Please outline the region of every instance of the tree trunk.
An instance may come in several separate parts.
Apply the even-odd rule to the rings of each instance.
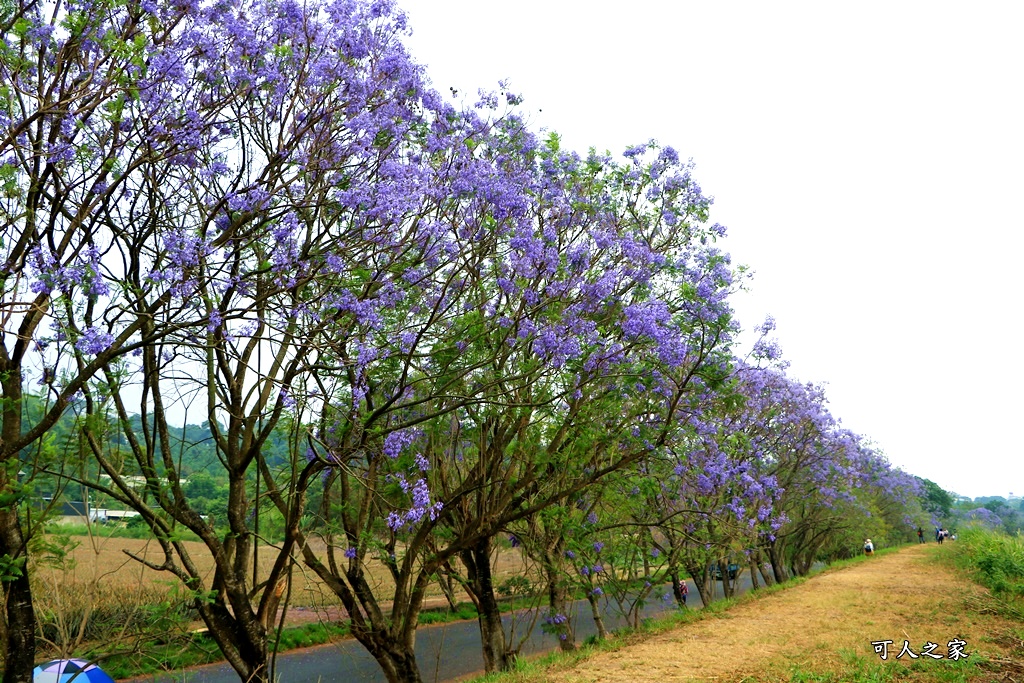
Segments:
[[[717,561],[719,580],[722,584],[723,596],[726,599],[731,598],[733,594],[732,583],[729,579],[728,562],[721,558]]]
[[[755,562],[762,581],[765,586],[770,586],[774,583],[774,578],[765,568],[765,559],[761,550],[758,550],[755,556]]]
[[[597,630],[597,636],[598,640],[605,640],[607,637],[607,632],[604,624],[603,619],[598,601],[598,597],[592,593],[588,593],[588,602],[590,603],[592,614]]]
[[[455,592],[455,581],[453,577],[453,570],[448,562],[445,562],[439,572],[438,583],[449,605],[449,607],[453,613],[458,612],[458,603]],[[479,605],[476,601],[475,596],[472,596],[476,607],[479,612]]]
[[[16,505],[12,504],[0,509],[0,557],[12,558],[15,564],[6,571],[11,576],[3,580],[3,597],[5,601],[5,629],[3,683],[31,683],[35,664],[35,638],[36,624],[27,567],[27,554]]]
[[[749,563],[749,568],[751,579],[752,591],[757,591],[760,587],[758,581],[758,569],[756,560],[752,557]]]
[[[460,553],[460,557],[467,569],[467,581],[476,598],[484,664],[486,673],[510,670],[515,660],[515,653],[510,652],[502,623],[501,612],[494,590],[490,562],[491,538],[480,539],[472,548]]]
[[[560,581],[555,569],[549,563],[545,569],[548,588],[549,608],[552,615],[561,615],[565,617],[564,623],[559,625],[560,629],[558,634],[559,640],[559,646],[562,651],[575,651],[575,639],[570,619],[566,589]]]
[[[671,579],[673,594],[677,603],[680,608],[686,608],[687,606],[682,594],[680,587],[679,571],[675,568],[671,568],[669,571],[669,575]]]
[[[8,499],[0,508],[0,556],[7,566],[3,567],[0,594],[4,600],[4,606],[3,683],[31,683],[35,664],[36,646],[35,642],[36,626],[31,588],[28,573],[28,554],[26,540],[20,521],[18,502],[21,494],[17,478],[19,466],[18,455],[13,446],[21,435],[22,417],[22,374],[19,367],[3,362],[0,368],[3,400],[0,421],[0,495]]]
[[[762,579],[763,583],[767,586],[772,586],[775,580],[774,577],[771,573],[766,572],[763,564],[759,564],[758,569]]]
[[[242,619],[234,617],[223,602],[211,605],[196,604],[211,637],[218,646],[225,658],[242,680],[252,683],[266,683],[270,680],[269,657],[269,643],[266,629],[255,618],[252,613],[244,614]]]
[[[364,645],[380,666],[388,683],[422,683],[422,677],[412,648],[405,649],[397,647],[390,639],[379,634],[364,633],[356,636],[359,641]]]
[[[782,549],[777,544],[777,542],[773,542],[768,548],[769,559],[776,583],[782,583],[788,580],[788,576],[785,569]]]
[[[710,575],[706,566],[699,565],[695,565],[691,563],[686,563],[683,565],[693,580],[703,606],[706,606],[713,601],[713,595],[712,591],[713,583],[710,579]]]

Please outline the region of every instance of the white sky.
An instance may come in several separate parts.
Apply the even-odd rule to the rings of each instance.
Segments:
[[[733,301],[743,325],[749,329],[771,313],[794,379],[826,383],[832,412],[849,428],[872,439],[897,466],[965,496],[1024,494],[1024,449],[1017,434],[1024,425],[1024,363],[1021,352],[1024,161],[1024,5],[1013,2],[812,2],[644,1],[601,3],[561,0],[502,2],[459,0],[397,0],[409,14],[414,34],[407,43],[440,92],[454,86],[468,97],[507,78],[536,125],[560,132],[566,146],[584,152],[591,146],[616,153],[652,137],[696,161],[695,177],[715,200],[712,219],[730,228],[723,248],[756,272],[752,292]]]

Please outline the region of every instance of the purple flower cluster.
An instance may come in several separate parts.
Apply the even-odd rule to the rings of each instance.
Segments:
[[[404,491],[408,493],[411,499],[411,507],[403,512],[392,511],[388,516],[387,523],[390,528],[396,530],[406,527],[411,527],[422,521],[424,517],[435,520],[444,507],[442,501],[432,502],[426,481],[421,478],[410,486],[404,477],[400,477],[400,483]]]
[[[84,331],[75,343],[75,347],[84,354],[91,355],[97,355],[107,350],[114,343],[114,336],[103,330],[93,327]]]

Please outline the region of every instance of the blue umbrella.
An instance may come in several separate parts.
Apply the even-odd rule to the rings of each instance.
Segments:
[[[66,660],[54,660],[36,667],[33,672],[33,683],[69,683],[73,681],[77,683],[115,683],[114,679],[97,666],[84,660],[76,659],[68,659]]]

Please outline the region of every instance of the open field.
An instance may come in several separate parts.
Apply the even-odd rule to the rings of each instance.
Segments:
[[[535,664],[500,680],[521,683],[634,683],[641,680],[774,682],[779,681],[1024,681],[1024,623],[1007,617],[985,591],[928,555],[948,550],[932,545],[915,545],[824,573],[796,586],[762,598],[744,601],[727,611],[645,639],[629,635],[611,648],[598,648],[588,654],[546,666]],[[960,639],[966,658],[950,660],[948,643]],[[887,658],[883,661],[872,643],[889,639]],[[937,660],[922,653],[927,643],[936,643]],[[905,640],[918,658],[899,656]]]
[[[86,598],[93,600],[114,594],[122,601],[138,595],[138,600],[151,603],[174,598],[180,588],[180,583],[171,573],[152,570],[131,557],[127,553],[158,563],[164,559],[158,542],[142,539],[87,537],[71,537],[78,545],[68,552],[64,561],[58,564],[41,562],[33,571],[34,580],[41,590],[38,594],[39,605],[42,609],[65,607]],[[294,575],[289,614],[293,623],[321,619],[338,619],[340,603],[309,570],[297,565]],[[494,574],[496,585],[510,577],[522,575],[525,570],[523,559],[517,551],[504,550],[497,555]],[[213,574],[213,562],[202,542],[186,541],[184,545],[208,582]],[[390,575],[382,564],[374,563],[370,568],[381,595],[387,596],[391,589]],[[259,556],[261,575],[265,575],[272,566],[277,552],[273,549],[261,545]],[[427,604],[433,605],[445,602],[441,588],[435,584],[427,590]],[[457,600],[468,600],[468,596],[458,593]],[[323,551],[322,543],[317,549]]]

